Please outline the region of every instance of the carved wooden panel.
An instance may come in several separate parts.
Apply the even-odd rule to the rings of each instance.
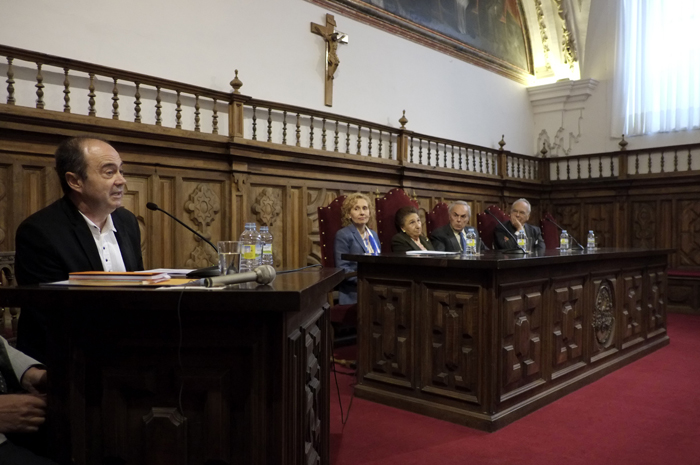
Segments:
[[[502,311],[503,337],[501,345],[501,362],[502,366],[501,391],[505,393],[521,388],[542,378],[542,322],[543,305],[542,290],[540,286],[533,286],[505,293],[502,302]]]
[[[615,245],[614,236],[616,233],[614,211],[615,205],[609,201],[605,203],[591,203],[586,205],[587,213],[587,220],[584,224],[584,230],[581,231],[582,234],[579,240],[583,241],[586,237],[588,230],[593,230],[596,236],[597,245],[600,247],[611,247]]]
[[[590,343],[591,349],[591,360],[595,361],[609,354],[615,349],[616,339],[617,310],[616,303],[616,279],[612,277],[606,278],[597,278],[593,280],[593,295],[592,308],[586,310],[592,312],[590,319],[592,326],[591,339]]]
[[[477,320],[480,307],[480,288],[462,288],[446,289],[444,285],[438,290],[427,285],[424,290],[427,304],[423,312],[426,323],[432,330],[431,337],[423,341],[423,359],[421,363],[421,385],[423,391],[447,397],[476,402],[479,355],[477,351],[479,341]]]
[[[12,220],[9,209],[11,201],[8,197],[8,188],[11,184],[9,181],[10,168],[6,166],[0,166],[0,250],[10,250],[14,249],[14,245],[7,247],[5,242],[9,234],[12,238],[13,234],[9,230],[12,224]]]
[[[697,233],[700,231],[700,201],[696,200],[679,201],[679,213],[678,218],[681,220],[677,222],[679,230],[678,247],[679,265],[686,267],[696,267],[700,266],[700,234]]]
[[[321,441],[322,423],[321,419],[322,407],[323,378],[320,363],[321,353],[321,332],[318,326],[313,323],[305,332],[305,342],[306,368],[304,384],[305,394],[305,401],[303,407],[304,424],[303,428],[305,449],[303,463],[313,465],[321,463]]]
[[[631,212],[632,212],[631,247],[640,247],[651,248],[655,247],[656,243],[655,239],[657,231],[656,203],[652,202],[633,202]]]
[[[645,286],[647,290],[647,298],[646,302],[648,317],[648,335],[651,336],[665,331],[666,311],[666,301],[667,279],[666,273],[660,269],[651,270],[647,273]]]
[[[412,372],[411,368],[413,359],[412,349],[413,345],[411,324],[413,308],[411,285],[375,283],[369,282],[369,306],[371,347],[369,357],[369,364],[371,372],[367,376],[382,381],[407,387],[413,387]]]
[[[567,230],[569,234],[573,235],[577,239],[581,241],[583,237],[580,227],[581,221],[581,211],[580,204],[576,203],[577,204],[561,205],[555,206],[553,215],[558,224],[563,228]],[[532,223],[534,218],[540,218],[531,216],[531,221]]]
[[[552,310],[552,330],[553,342],[551,346],[551,356],[554,378],[557,371],[564,370],[574,364],[583,361],[583,355],[582,351],[583,343],[583,278],[553,283],[552,288],[554,299],[554,306]]]
[[[623,349],[631,345],[642,342],[643,331],[642,297],[643,299],[642,284],[642,277],[640,273],[634,273],[634,274],[622,276],[622,285],[623,299],[621,303],[621,319],[620,323],[622,331],[622,339]]]

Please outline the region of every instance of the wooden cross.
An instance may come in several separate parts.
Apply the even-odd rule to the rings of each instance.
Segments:
[[[325,89],[325,105],[331,107],[333,98],[333,85],[334,75],[339,65],[340,61],[337,55],[337,48],[339,43],[347,43],[347,35],[335,31],[336,22],[332,14],[326,14],[326,25],[322,26],[315,23],[311,23],[311,32],[322,37],[326,43]]]

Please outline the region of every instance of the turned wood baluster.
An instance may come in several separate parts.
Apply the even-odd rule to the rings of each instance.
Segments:
[[[635,158],[635,174],[639,174],[639,153],[636,153]]]
[[[660,157],[660,172],[663,173],[665,172],[664,167],[664,155],[663,150]]]
[[[611,156],[610,161],[610,175],[611,177],[614,176],[614,157]]]
[[[692,160],[691,151],[689,147],[688,151],[687,164],[687,171],[691,171],[692,165]]]
[[[64,87],[63,91],[64,95],[64,113],[71,113],[70,100],[70,91],[69,72],[69,68],[65,67],[64,70]]]
[[[269,109],[268,107],[267,131],[267,142],[272,142],[271,133],[272,135],[272,120],[271,116],[272,112],[271,106]]]
[[[287,112],[285,109],[283,112],[283,138],[282,142],[285,146],[287,143]]]
[[[362,129],[360,125],[358,125],[357,142],[357,155],[361,155],[361,131]]]
[[[300,132],[301,134],[300,127],[300,115],[298,112],[296,115],[296,146],[299,147],[300,147]]]
[[[350,123],[347,123],[346,134],[346,154],[349,154],[350,152],[350,130],[351,128]]]
[[[176,92],[177,99],[176,100],[176,129],[182,129],[181,112],[182,112],[180,96],[180,92],[178,89]]]
[[[379,137],[378,146],[378,158],[382,159],[382,147],[384,142],[383,139],[383,134],[381,129],[380,128],[378,139]]]
[[[253,112],[252,119],[252,140],[257,140],[257,115],[256,117],[257,110],[256,112],[257,108],[254,104],[252,107]]]
[[[88,104],[89,104],[88,111],[88,116],[96,116],[95,101],[96,94],[95,93],[95,83],[94,85],[95,73],[89,73],[89,77],[90,79],[89,83]]]
[[[314,118],[312,114],[310,117],[310,130],[309,134],[310,138],[309,148],[314,148],[314,124],[313,126]]]
[[[200,121],[201,120],[200,115],[201,114],[200,109],[199,98],[198,94],[195,94],[195,102],[194,123],[195,123],[194,127],[194,131],[197,132],[201,132]]]
[[[674,158],[673,156],[674,164],[674,170],[672,171],[677,172],[678,170],[678,154],[677,149],[674,149]]]
[[[37,88],[36,95],[37,95],[36,106],[37,109],[44,109],[45,104],[43,100],[44,93],[43,90],[44,86],[43,81],[43,77],[41,71],[42,64],[37,62],[37,78],[36,76],[37,84],[34,86]]]
[[[212,124],[212,134],[218,134],[218,118],[217,99],[213,97],[213,103]]]
[[[480,173],[484,173],[484,167],[483,152],[481,151],[479,151],[479,171]]]
[[[326,132],[326,119],[325,116],[322,120],[322,150],[326,150],[327,133]]]
[[[140,84],[139,82],[135,82],[135,93],[134,98],[135,96],[134,106],[135,104],[134,115],[135,117],[134,122],[139,123],[141,123],[141,112],[140,89]]]
[[[113,78],[114,84],[112,93],[113,93],[112,99],[113,101],[112,108],[113,106],[112,115],[112,119],[117,120],[119,120],[119,103],[118,86],[117,84],[118,80],[117,78]]]
[[[410,139],[410,148],[409,159],[410,163],[414,163],[414,143],[413,136],[411,136]]]
[[[14,82],[13,57],[7,57],[8,64],[7,77],[6,83],[8,84],[7,89],[8,93],[7,102],[8,105],[15,105],[16,101],[14,94],[14,86],[15,80]]]
[[[602,178],[603,176],[603,168],[602,157],[603,156],[599,157],[599,177]]]
[[[577,179],[581,179],[581,171],[580,160],[581,159],[577,158]]]
[[[335,152],[339,152],[339,122],[337,119],[335,122],[334,141],[334,150]]]
[[[418,160],[420,165],[424,164],[423,163],[422,152],[423,141],[419,137],[418,141],[419,149]]]
[[[427,156],[427,165],[430,166],[431,166],[431,143],[428,139]],[[437,161],[436,159],[436,163],[437,165]]]
[[[367,129],[369,130],[368,143],[367,152],[369,157],[372,157],[372,128],[370,127]]]
[[[156,111],[155,112],[156,117],[155,124],[158,126],[162,126],[162,117],[161,119],[162,111],[161,96],[160,92],[161,90],[160,86],[156,86],[156,103],[155,107]]]

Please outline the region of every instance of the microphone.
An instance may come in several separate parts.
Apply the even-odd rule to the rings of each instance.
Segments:
[[[501,220],[488,209],[486,209],[485,212],[494,218],[505,232],[511,237],[516,245],[516,248],[511,249],[507,249],[504,253],[524,253],[526,252],[519,247],[517,247],[517,240],[515,237],[501,221]]]
[[[547,216],[545,216],[545,219],[553,224],[561,231],[564,229],[553,220]],[[573,235],[569,234],[569,236],[576,244],[580,249],[580,250],[584,250],[584,247],[577,241]]]
[[[241,273],[237,273],[213,277],[208,277],[200,280],[205,287],[210,287],[249,282],[256,282],[263,285],[271,283],[276,278],[276,271],[271,265],[262,265],[257,267],[252,271]]]
[[[148,202],[146,205],[149,210],[162,212],[183,226],[211,246],[216,252],[218,258],[218,251],[217,247],[201,234],[171,214],[161,208],[156,204],[152,202]],[[220,272],[218,264],[212,266],[195,270],[187,274],[187,277],[203,278],[205,277],[218,276]]]

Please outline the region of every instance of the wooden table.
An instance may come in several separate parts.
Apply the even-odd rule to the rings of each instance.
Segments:
[[[318,269],[281,275],[269,286],[241,285],[241,289],[213,290],[162,290],[135,288],[46,287],[0,288],[0,306],[43,306],[51,313],[48,423],[53,457],[60,463],[92,464],[104,463],[203,464],[213,458],[232,464],[329,464],[329,374],[330,346],[327,292],[342,280],[343,272],[337,269]]]
[[[599,249],[594,252],[574,251],[562,254],[556,249],[532,256],[506,255],[492,251],[478,257],[442,256],[407,256],[403,254],[385,254],[378,256],[350,255],[343,257],[358,261],[359,308],[357,397],[492,432],[531,412],[669,343],[666,327],[666,271],[668,250],[639,250]]]

